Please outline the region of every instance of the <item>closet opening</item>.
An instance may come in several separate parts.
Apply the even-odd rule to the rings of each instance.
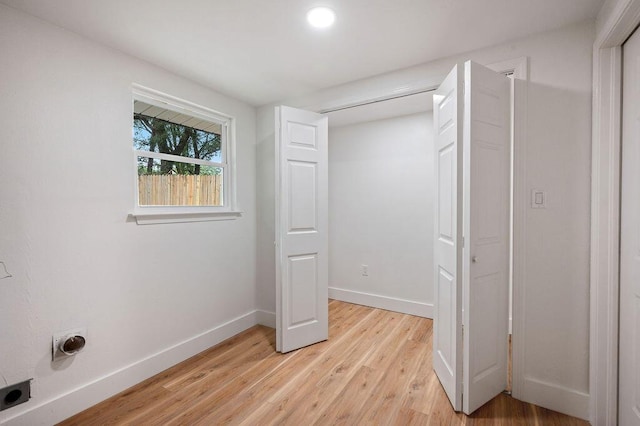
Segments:
[[[329,153],[328,157],[329,191],[329,297],[335,299],[429,318],[433,318],[433,212],[434,182],[433,107],[431,90],[398,97],[380,98],[357,105],[348,105],[325,113],[329,118]]]

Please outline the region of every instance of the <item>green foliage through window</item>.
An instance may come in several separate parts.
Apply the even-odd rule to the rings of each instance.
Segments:
[[[221,141],[221,134],[197,129],[137,113],[134,113],[133,122],[133,133],[134,149],[141,151],[147,151],[215,162],[222,162]],[[138,175],[167,174],[194,175],[216,175],[221,173],[221,169],[217,167],[145,157],[138,157]]]

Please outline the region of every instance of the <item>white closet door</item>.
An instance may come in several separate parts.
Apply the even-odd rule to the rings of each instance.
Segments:
[[[619,360],[619,424],[627,426],[640,425],[640,31],[636,31],[623,46],[623,94],[622,165],[621,208],[621,242],[620,299]]]
[[[461,66],[455,66],[434,94],[435,162],[435,175],[436,191],[434,260],[435,278],[434,298],[435,302],[434,313],[433,367],[455,410],[459,411],[462,406],[462,269],[462,159],[463,70]]]
[[[506,389],[508,372],[509,245],[510,177],[510,82],[508,78],[476,63],[466,62],[465,67],[464,131],[464,229],[465,245],[463,253],[464,335],[463,380],[464,384],[463,411],[469,414]]]
[[[435,270],[434,369],[455,410],[469,414],[505,389],[507,384],[508,322],[508,307],[510,148],[510,84],[507,78],[475,63],[467,62],[463,67],[459,65],[452,70],[434,95],[434,122],[436,133],[436,173]]]
[[[277,201],[276,224],[276,278],[277,282],[276,323],[276,351],[287,352],[328,339],[328,118],[319,114],[284,106],[276,107],[276,197]]]

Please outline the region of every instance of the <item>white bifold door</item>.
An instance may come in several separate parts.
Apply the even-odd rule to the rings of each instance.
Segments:
[[[320,114],[284,106],[275,109],[276,127],[276,323],[276,351],[287,352],[328,339],[328,118]]]
[[[455,66],[434,95],[434,118],[436,154],[435,268],[435,303],[433,353],[434,369],[455,410],[469,414],[507,388],[508,342],[510,199],[510,79],[471,61]]]

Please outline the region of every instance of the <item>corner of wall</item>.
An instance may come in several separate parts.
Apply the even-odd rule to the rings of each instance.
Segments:
[[[275,177],[275,115],[274,104],[258,107],[256,121],[257,130],[256,135],[256,165],[257,229],[257,251],[256,292],[257,308],[270,312],[275,312]]]

